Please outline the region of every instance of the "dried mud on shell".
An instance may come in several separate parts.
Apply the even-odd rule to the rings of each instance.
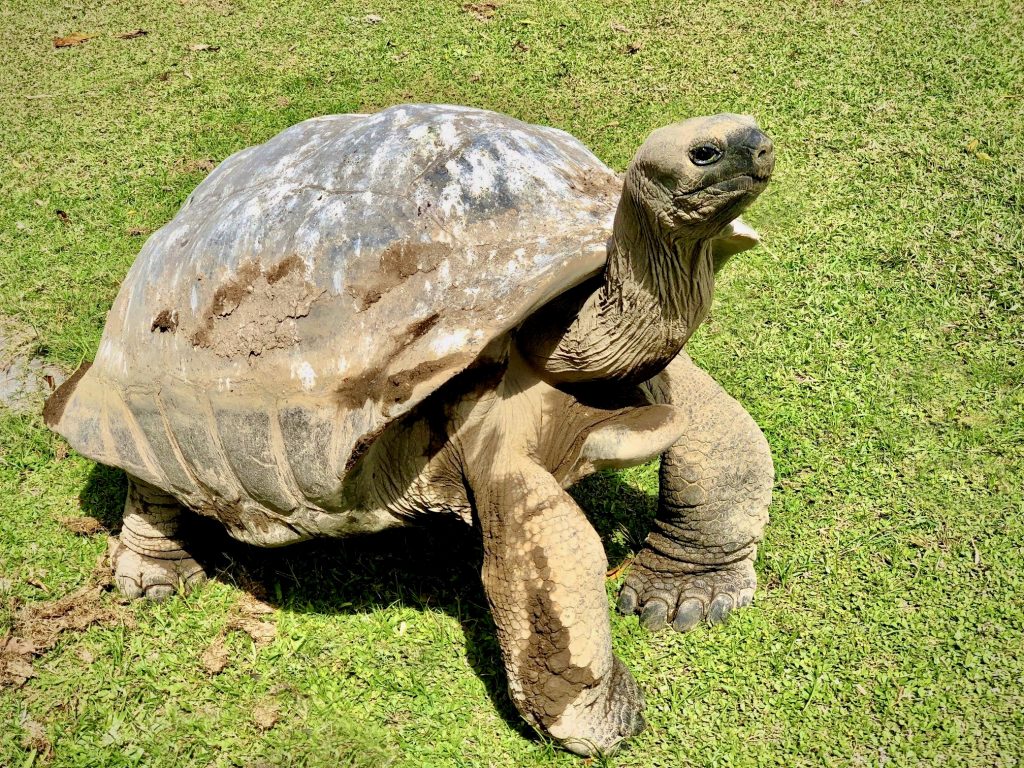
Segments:
[[[244,263],[217,288],[200,324],[189,338],[195,347],[208,348],[224,358],[250,358],[271,350],[285,348],[299,342],[295,322],[310,315],[314,303],[327,292],[306,280],[301,257],[292,255],[264,271],[262,265],[253,261]],[[150,330],[173,333],[178,330],[177,312],[164,308],[153,320]]]

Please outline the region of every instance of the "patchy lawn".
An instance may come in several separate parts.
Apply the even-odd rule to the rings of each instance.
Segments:
[[[620,169],[650,129],[688,115],[726,111],[751,112],[777,142],[776,179],[747,217],[763,233],[764,245],[729,264],[717,291],[714,315],[690,344],[691,353],[755,414],[773,447],[778,477],[756,602],[720,628],[648,635],[632,619],[613,618],[615,647],[647,692],[649,727],[607,766],[1021,765],[1024,733],[1024,360],[1024,6],[1017,2],[834,0],[830,2],[502,2],[467,5],[436,0],[315,3],[209,0],[68,3],[10,0],[5,5],[0,73],[0,319],[30,333],[38,364],[71,368],[94,354],[107,310],[136,252],[219,160],[306,117],[424,100],[482,106],[569,130]],[[266,553],[233,546],[218,562],[221,576],[196,594],[159,605],[121,605],[92,575],[123,502],[124,477],[70,453],[34,413],[0,412],[0,636],[16,624],[23,640],[0,651],[7,685],[0,689],[0,766],[576,766],[581,761],[540,741],[517,719],[506,695],[493,629],[477,579],[479,551],[470,536],[448,531],[407,534]],[[649,467],[592,478],[578,489],[617,564],[636,548],[655,507],[657,471]]]

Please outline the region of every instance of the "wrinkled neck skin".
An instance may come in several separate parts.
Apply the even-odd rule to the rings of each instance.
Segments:
[[[628,383],[644,382],[662,370],[678,353],[709,310],[714,284],[713,260],[709,238],[665,235],[662,226],[653,220],[626,186],[616,214],[605,272],[563,295],[534,314],[522,327],[516,340],[526,359],[549,383],[570,384],[607,380]]]
[[[713,262],[709,239],[662,233],[661,229],[627,191],[617,210],[609,259],[600,293],[600,301],[607,306],[617,305],[623,320],[632,318],[631,307],[658,311],[664,324],[676,329],[684,325],[686,339],[706,316],[713,287]],[[648,323],[656,319],[648,317]]]

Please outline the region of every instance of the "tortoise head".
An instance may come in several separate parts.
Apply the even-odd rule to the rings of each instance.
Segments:
[[[655,236],[687,239],[712,237],[747,207],[766,186],[774,166],[773,142],[758,128],[753,118],[745,115],[721,114],[713,116],[693,118],[657,129],[647,139],[637,152],[626,172],[625,189],[646,215],[645,219],[656,229]]]

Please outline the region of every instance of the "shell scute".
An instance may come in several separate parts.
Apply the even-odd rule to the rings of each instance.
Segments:
[[[237,500],[239,496],[238,481],[230,467],[220,443],[216,428],[216,422],[206,393],[187,386],[161,387],[158,397],[171,439],[175,445],[189,475],[198,487],[192,489],[191,497],[196,498],[211,494],[225,500]]]
[[[268,413],[261,404],[238,400],[222,394],[218,397],[211,396],[212,410],[215,416],[217,430],[222,442],[229,436],[233,449],[224,451],[227,461],[245,492],[256,502],[281,515],[289,515],[300,506],[300,494],[292,492],[287,461],[283,461],[282,443],[275,428],[276,414]]]
[[[151,392],[132,389],[126,392],[124,396],[125,405],[134,418],[148,445],[158,472],[152,480],[140,475],[141,479],[172,492],[180,497],[193,492],[197,483],[188,472],[168,428],[159,399]],[[122,465],[127,469],[132,465]]]
[[[278,417],[283,443],[283,452],[299,490],[305,499],[323,509],[329,509],[338,505],[339,479],[339,461],[336,436],[340,436],[337,426],[341,418],[338,407],[330,398],[317,401],[284,403],[278,410]]]

